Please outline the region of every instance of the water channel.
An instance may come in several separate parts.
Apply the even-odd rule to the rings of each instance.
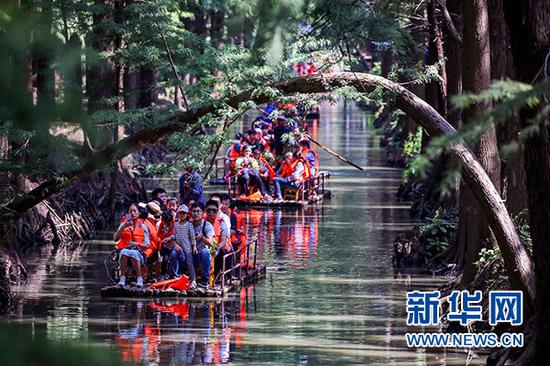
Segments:
[[[225,300],[191,301],[120,299],[102,299],[98,290],[108,282],[101,262],[113,248],[112,232],[101,232],[82,246],[58,252],[51,258],[38,258],[32,263],[29,284],[18,289],[20,301],[12,321],[24,323],[46,332],[50,340],[67,340],[100,345],[113,350],[121,361],[149,364],[226,363],[243,364],[297,364],[464,365],[468,355],[462,351],[407,349],[405,342],[405,294],[407,290],[433,289],[444,280],[424,275],[394,273],[391,261],[393,240],[398,232],[412,226],[407,204],[396,202],[395,194],[400,182],[400,170],[386,167],[384,150],[379,146],[380,136],[370,127],[367,114],[355,106],[341,104],[323,106],[320,121],[310,128],[314,137],[367,169],[363,173],[318,150],[322,169],[332,172],[329,185],[334,197],[318,205],[301,210],[251,210],[247,212],[251,237],[259,240],[262,260],[269,266],[266,280],[241,291]],[[158,183],[175,190],[175,182],[166,180]],[[483,362],[474,358],[473,363]]]

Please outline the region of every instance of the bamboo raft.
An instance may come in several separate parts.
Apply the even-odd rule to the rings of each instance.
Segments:
[[[122,287],[113,284],[101,288],[101,296],[108,298],[158,298],[162,297],[181,298],[220,298],[230,293],[234,293],[244,286],[260,281],[266,277],[266,265],[256,263],[257,240],[238,249],[237,251],[224,255],[222,269],[218,276],[221,284],[208,289],[200,288],[190,289],[182,291],[175,289],[155,289],[147,288],[152,284],[147,284],[143,287],[137,287],[133,282],[129,285]],[[232,276],[230,281],[225,280],[226,276],[232,275],[242,266],[239,260],[232,268],[226,268],[226,259],[231,256],[235,258],[241,255],[241,252],[246,252],[245,268],[239,270],[240,275],[238,277]],[[250,250],[253,245],[254,253]]]
[[[238,207],[277,207],[300,208],[305,207],[305,206],[321,202],[325,199],[330,199],[332,195],[330,190],[324,190],[322,193],[315,196],[312,196],[306,199],[300,200],[285,200],[281,202],[261,202],[263,201],[253,202],[236,199],[235,202]]]

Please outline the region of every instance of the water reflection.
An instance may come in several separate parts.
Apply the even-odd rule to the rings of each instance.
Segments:
[[[288,210],[274,209],[262,210],[248,209],[246,213],[250,238],[264,244],[260,246],[259,250],[264,251],[260,255],[280,266],[285,266],[285,270],[296,269],[305,269],[315,264],[315,259],[318,243],[319,219],[322,215],[322,206],[310,206],[304,209]]]
[[[369,127],[367,115],[352,105],[324,106],[319,121],[310,128],[313,137],[368,169],[359,171],[318,151],[321,166],[331,172],[330,187],[334,197],[319,205],[300,210],[246,210],[249,240],[258,240],[259,258],[268,265],[267,279],[222,301],[179,301],[171,300],[101,299],[99,289],[109,281],[101,262],[113,249],[112,232],[102,232],[79,249],[36,254],[31,264],[29,285],[18,289],[21,299],[12,321],[29,323],[34,328],[44,328],[51,339],[76,339],[83,344],[96,343],[120,352],[120,359],[131,363],[159,365],[195,363],[268,363],[292,365],[298,364],[463,365],[470,357],[464,351],[433,349],[408,349],[405,344],[405,299],[407,290],[432,290],[446,279],[407,273],[394,273],[391,262],[393,241],[397,232],[413,225],[406,204],[395,202],[395,194],[400,180],[401,170],[386,167],[384,150],[379,147],[379,135]],[[176,180],[163,179],[155,183],[171,190],[177,189]],[[212,191],[221,191],[218,187],[207,187]],[[482,357],[471,363],[484,363]]]
[[[214,301],[166,300],[126,302],[116,305],[117,322],[115,339],[120,350],[122,361],[133,363],[162,364],[217,364],[230,362],[233,351],[242,347],[244,337],[246,330],[247,312],[256,310],[252,287],[241,289],[238,295],[227,301]]]

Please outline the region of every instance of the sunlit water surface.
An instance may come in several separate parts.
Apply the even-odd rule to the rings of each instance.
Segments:
[[[33,260],[29,285],[18,289],[21,299],[13,319],[46,331],[51,340],[72,340],[109,347],[118,353],[122,361],[152,364],[223,363],[246,364],[300,364],[458,365],[483,362],[478,358],[470,360],[464,351],[408,349],[405,343],[405,292],[414,289],[433,289],[443,282],[442,278],[394,273],[392,266],[392,243],[397,233],[412,226],[407,204],[396,202],[395,196],[400,180],[400,170],[386,167],[384,151],[379,146],[379,136],[369,126],[366,113],[352,105],[324,105],[320,121],[309,124],[312,136],[365,168],[360,171],[335,159],[317,148],[322,168],[331,172],[330,187],[333,197],[319,205],[301,210],[248,210],[250,237],[259,239],[262,260],[268,265],[267,279],[222,301],[176,301],[170,300],[102,299],[99,291],[108,281],[102,262],[113,247],[111,232],[101,232],[82,246]],[[174,180],[159,180],[160,184],[171,190],[177,189]],[[208,187],[219,191],[221,187]]]

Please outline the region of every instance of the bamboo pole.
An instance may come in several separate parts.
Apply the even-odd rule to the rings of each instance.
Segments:
[[[364,168],[354,163],[348,159],[341,155],[335,152],[329,148],[320,143],[316,141],[308,135],[306,135],[307,138],[316,145],[320,147],[327,152],[342,161],[364,172]]]

